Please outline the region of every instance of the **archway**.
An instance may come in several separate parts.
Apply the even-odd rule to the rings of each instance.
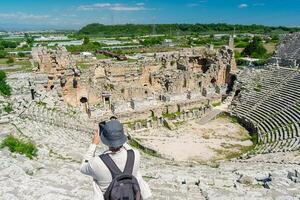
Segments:
[[[81,103],[87,103],[88,102],[88,98],[86,97],[81,97],[80,100]]]
[[[84,104],[85,110],[88,115],[88,117],[91,117],[91,111],[89,107],[88,100],[88,98],[86,97],[81,97],[80,100],[81,103]]]
[[[211,83],[214,84],[216,83],[216,79],[214,77],[211,79]]]
[[[205,58],[201,58],[203,59],[198,59],[198,63],[201,67],[202,72],[205,73],[209,70],[208,60]]]
[[[73,88],[77,88],[78,84],[78,82],[74,77],[73,82]]]
[[[234,75],[230,75],[230,77],[227,88],[226,93],[227,94],[228,94],[233,91],[234,86],[237,79],[237,76],[233,74]]]

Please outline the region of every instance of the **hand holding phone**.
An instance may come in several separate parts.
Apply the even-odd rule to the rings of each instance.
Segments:
[[[100,142],[100,130],[98,129],[96,129],[94,133],[93,140],[92,139],[92,144],[98,145]]]
[[[106,124],[106,121],[101,121],[99,124],[99,135],[101,135],[101,131],[102,127]]]

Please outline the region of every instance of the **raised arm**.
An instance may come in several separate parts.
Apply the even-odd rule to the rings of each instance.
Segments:
[[[100,141],[99,130],[97,129],[94,134],[93,141],[92,139],[92,144],[89,146],[88,150],[84,156],[84,157],[81,164],[80,171],[84,174],[89,175],[93,177],[94,177],[94,172],[89,162],[89,161],[95,157],[96,146],[100,143]]]

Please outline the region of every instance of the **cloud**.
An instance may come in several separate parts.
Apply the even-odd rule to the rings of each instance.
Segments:
[[[55,16],[47,15],[36,14],[20,12],[16,12],[2,13],[0,11],[0,23],[2,26],[6,24],[12,24],[16,26],[26,25],[31,27],[36,26],[47,27],[45,26],[62,27],[60,28],[69,27],[79,27],[88,22],[87,20],[81,18],[77,18],[76,15],[74,15],[64,14]]]
[[[83,5],[79,6],[77,9],[77,10],[84,11],[88,11],[104,9],[108,10],[119,11],[137,11],[148,10],[150,9],[146,8],[144,3],[137,3],[133,5],[130,5],[117,3],[111,4],[113,3],[95,3],[97,4]]]
[[[48,19],[51,17],[48,15],[39,15],[27,13],[19,12],[15,12],[13,13],[0,13],[0,18],[3,19],[10,19],[27,20],[39,20]]]
[[[241,3],[238,7],[242,9],[245,8],[249,7],[249,5],[244,3],[242,5]]]
[[[200,5],[197,3],[189,3],[185,6],[190,7],[196,7]]]
[[[199,0],[201,1],[193,2],[186,4],[187,7],[198,7],[200,4],[205,3],[208,1],[206,0]]]
[[[136,3],[137,6],[145,6],[145,3],[141,3],[143,2],[139,3]]]

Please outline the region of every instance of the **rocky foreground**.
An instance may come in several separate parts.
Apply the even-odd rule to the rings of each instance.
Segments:
[[[87,200],[92,198],[92,179],[79,172],[81,159],[91,141],[92,133],[84,120],[78,120],[76,115],[70,116],[66,113],[54,109],[50,110],[42,107],[39,102],[27,102],[22,98],[28,90],[23,88],[22,93],[22,80],[11,79],[11,84],[15,87],[21,84],[20,88],[14,88],[14,108],[20,109],[6,116],[1,115],[0,136],[1,141],[9,134],[13,134],[21,138],[29,139],[35,143],[38,149],[38,157],[32,160],[22,155],[12,153],[6,148],[0,150],[0,200],[25,200],[38,199],[45,200],[49,199],[64,200],[78,199]],[[152,157],[146,154],[142,154],[142,174],[149,184],[153,193],[152,199],[240,199],[289,199],[300,200],[300,151],[291,153],[278,153],[258,155],[246,160],[238,160],[222,162],[218,164],[213,163],[206,165],[202,165],[195,162],[174,162],[167,159]],[[104,150],[101,146],[98,153]]]
[[[294,161],[289,163],[285,160],[278,159],[275,154],[264,160],[261,156],[256,159],[252,158],[248,161],[223,162],[218,165],[211,166],[194,163],[175,163],[169,160],[151,157],[144,154],[142,160],[142,172],[145,178],[148,182],[153,192],[153,199],[300,199],[300,179],[299,152],[290,157]],[[91,179],[79,172],[79,168],[82,156],[85,152],[91,140],[91,134],[89,133],[38,122],[28,119],[16,119],[13,125],[2,127],[1,138],[10,133],[14,133],[20,137],[28,137],[37,144],[38,150],[38,158],[31,160],[21,155],[9,152],[7,148],[0,150],[0,180],[1,184],[0,195],[4,200],[23,199],[91,199],[92,194]],[[280,154],[279,156],[284,157],[289,156]],[[22,131],[22,132],[17,131],[16,127]],[[98,148],[100,152],[104,148]]]

